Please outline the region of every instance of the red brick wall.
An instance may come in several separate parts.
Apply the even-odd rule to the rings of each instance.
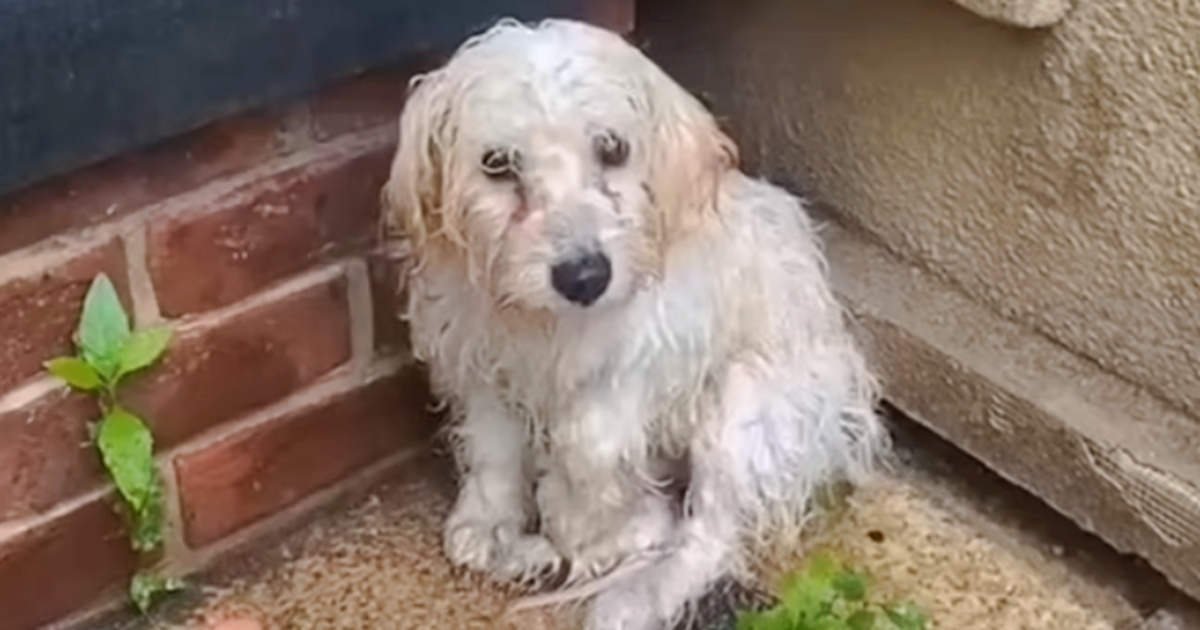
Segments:
[[[86,427],[97,415],[90,400],[68,392],[40,374],[42,361],[69,350],[86,286],[100,270],[110,274],[140,327],[169,321],[179,332],[165,361],[133,383],[124,400],[153,425],[168,493],[170,530],[164,552],[175,570],[187,572],[299,515],[344,488],[381,473],[421,447],[431,428],[422,378],[403,353],[402,332],[391,316],[392,295],[374,255],[379,189],[386,174],[408,73],[399,69],[359,78],[292,105],[225,120],[181,138],[0,199],[0,570],[0,630],[26,630],[104,601],[118,601],[136,564],[118,519],[107,504],[109,490]]]

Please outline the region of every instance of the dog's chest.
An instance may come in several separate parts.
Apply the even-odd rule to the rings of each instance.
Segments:
[[[527,415],[551,421],[568,413],[581,397],[635,395],[644,401],[647,411],[652,414],[664,413],[679,406],[681,400],[691,400],[706,381],[706,377],[722,352],[714,338],[713,311],[705,305],[685,300],[668,303],[649,295],[611,317],[564,322],[549,335],[510,338],[504,352],[495,357],[496,377],[494,384],[504,400]]]

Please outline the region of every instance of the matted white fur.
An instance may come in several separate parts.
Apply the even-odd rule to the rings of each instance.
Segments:
[[[465,43],[445,66],[416,80],[402,116],[400,141],[384,196],[388,218],[410,253],[407,312],[415,354],[430,368],[433,388],[452,407],[454,443],[462,477],[458,499],[445,527],[445,549],[451,560],[501,579],[532,580],[565,564],[577,580],[603,575],[630,559],[657,557],[648,567],[610,584],[591,600],[589,630],[651,630],[666,628],[721,575],[739,569],[749,545],[766,533],[797,534],[809,517],[814,489],[835,479],[857,480],[870,471],[887,439],[873,411],[874,384],[832,294],[814,228],[797,197],[738,171],[735,147],[701,105],[634,47],[610,32],[572,21],[550,20],[532,26],[506,20]],[[603,258],[603,280],[587,287],[558,283],[551,272],[586,255]],[[682,506],[664,487],[680,476],[688,485]],[[595,275],[565,275],[581,282]]]

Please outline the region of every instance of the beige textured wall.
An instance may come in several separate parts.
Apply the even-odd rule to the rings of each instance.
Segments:
[[[1200,3],[1196,0],[1079,0],[1062,21],[1049,29],[1026,30],[987,21],[949,0],[642,0],[642,27],[651,54],[684,83],[706,95],[742,143],[747,162],[767,174],[794,182],[882,239],[888,247],[953,281],[971,296],[1127,378],[1145,385],[1194,414],[1200,410]]]

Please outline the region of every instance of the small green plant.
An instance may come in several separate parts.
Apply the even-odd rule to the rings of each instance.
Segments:
[[[163,355],[172,337],[172,331],[164,326],[134,332],[112,282],[102,273],[91,284],[85,298],[79,326],[74,338],[77,355],[51,359],[45,365],[47,371],[74,389],[95,396],[101,417],[90,429],[103,463],[120,496],[119,511],[124,519],[132,547],[141,557],[143,567],[153,562],[163,540],[164,519],[162,486],[155,463],[153,437],[145,422],[122,406],[117,392],[127,377],[152,365]],[[146,612],[159,596],[181,588],[181,583],[144,569],[136,574],[130,583],[130,598],[140,611]]]
[[[927,630],[927,620],[924,613],[911,604],[896,604],[874,605],[868,598],[868,582],[864,575],[846,568],[828,555],[815,557],[804,570],[791,575],[784,584],[781,600],[775,607],[762,611],[740,613],[736,630]]]

